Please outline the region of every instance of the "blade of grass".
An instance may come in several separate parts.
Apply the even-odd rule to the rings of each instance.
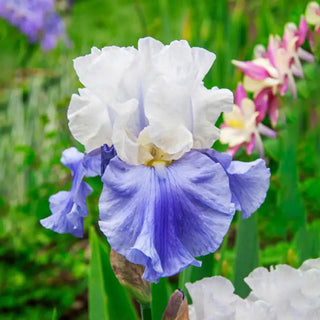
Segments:
[[[91,320],[124,319],[122,320],[131,319],[138,319],[135,311],[125,289],[120,284],[114,274],[109,261],[109,250],[105,244],[98,236],[93,228],[90,228],[90,235],[91,257],[89,272],[89,319]]]
[[[258,266],[259,260],[259,245],[257,219],[256,214],[247,219],[242,219],[240,214],[238,214],[238,221],[236,239],[236,251],[235,268],[234,279],[235,293],[242,297],[246,297],[250,290],[246,283],[243,280],[254,268]]]
[[[319,239],[319,233],[314,230],[309,230],[304,227],[301,227],[299,231],[296,233],[295,238],[295,243],[299,257],[299,262],[300,266],[305,260],[312,258],[317,258],[319,255],[319,250],[320,246]]]
[[[152,294],[152,319],[161,319],[163,314],[165,310],[171,294],[172,293],[167,278],[161,278],[159,282],[156,285],[154,282],[151,286]]]

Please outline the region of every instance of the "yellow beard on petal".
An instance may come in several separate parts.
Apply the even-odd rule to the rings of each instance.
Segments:
[[[144,146],[149,152],[152,155],[153,159],[143,164],[146,166],[151,167],[167,166],[169,165],[174,161],[172,160],[165,160],[166,157],[167,159],[167,154],[161,149],[153,145],[147,145],[149,146]]]

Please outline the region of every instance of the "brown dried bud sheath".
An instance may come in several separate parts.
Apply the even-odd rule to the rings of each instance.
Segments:
[[[188,303],[187,298],[184,293],[184,292],[179,289],[174,291],[170,298],[166,309],[163,315],[162,320],[189,320],[188,311]]]
[[[111,266],[115,274],[119,281],[123,286],[129,290],[129,291],[138,302],[143,304],[151,302],[151,291],[150,284],[146,280],[142,279],[142,275],[144,271],[144,267],[141,265],[137,265],[130,262],[123,256],[117,253],[111,249],[110,254],[110,260]]]

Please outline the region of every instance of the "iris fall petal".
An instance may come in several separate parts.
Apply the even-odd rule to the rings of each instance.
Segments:
[[[51,196],[49,200],[50,204],[50,208],[52,215],[40,221],[41,225],[58,233],[70,233],[77,237],[82,237],[83,233],[83,218],[88,215],[88,212],[86,202],[86,197],[91,194],[92,190],[90,186],[83,181],[84,175],[95,176],[94,172],[97,171],[94,167],[96,162],[87,160],[87,169],[83,164],[84,154],[78,151],[74,148],[69,148],[64,151],[62,155],[61,162],[72,171],[73,180],[71,190],[69,191],[61,191],[56,194]]]
[[[157,282],[159,278],[172,275],[179,272],[190,264],[198,266],[201,264],[194,257],[214,252],[220,245],[228,229],[234,214],[234,205],[231,201],[231,195],[228,176],[222,166],[204,155],[197,151],[191,151],[178,160],[167,166],[152,167],[128,165],[116,157],[111,160],[102,179],[104,184],[99,206],[101,220],[99,224],[102,231],[107,237],[112,248],[133,263],[145,265],[146,269],[143,277],[148,281]]]

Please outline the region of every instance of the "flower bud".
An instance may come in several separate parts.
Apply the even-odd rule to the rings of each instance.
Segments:
[[[129,291],[138,302],[142,304],[151,302],[151,291],[149,282],[148,282],[141,277],[144,271],[144,267],[141,265],[137,265],[130,262],[123,256],[117,253],[111,249],[110,254],[110,263],[115,275],[119,281],[123,286],[129,290]]]
[[[189,320],[188,311],[188,305],[187,298],[182,290],[179,289],[174,291],[170,298],[166,309],[163,315],[162,320]]]

